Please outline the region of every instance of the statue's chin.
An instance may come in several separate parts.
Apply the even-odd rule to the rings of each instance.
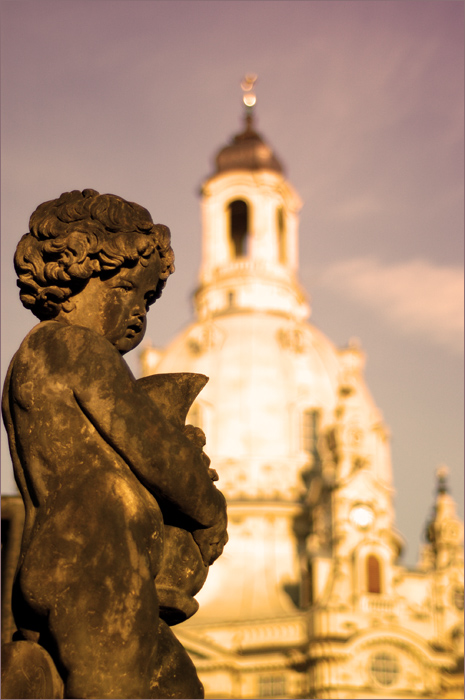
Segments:
[[[124,355],[135,348],[140,344],[144,337],[145,333],[141,331],[132,337],[125,337],[113,343],[114,345],[121,355]]]

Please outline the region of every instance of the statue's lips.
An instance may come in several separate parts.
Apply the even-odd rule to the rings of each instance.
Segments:
[[[126,338],[133,338],[143,330],[143,323],[134,323],[129,326],[128,327],[126,333]]]

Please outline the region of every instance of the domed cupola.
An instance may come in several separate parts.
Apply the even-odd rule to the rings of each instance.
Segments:
[[[275,171],[279,173],[283,173],[283,168],[281,164],[274,154],[271,148],[255,130],[253,120],[253,112],[247,112],[245,118],[245,129],[234,137],[231,143],[219,151],[215,160],[217,174],[223,172],[231,170],[258,170],[263,169]]]
[[[232,143],[217,152],[215,172],[203,184],[201,192],[203,243],[199,285],[195,295],[195,307],[199,319],[203,320],[225,314],[254,311],[290,316],[301,321],[309,315],[309,309],[305,295],[297,280],[298,256],[298,214],[301,207],[300,198],[284,176],[282,166],[265,140],[255,131],[253,109],[256,101],[252,89],[257,76],[247,76],[242,85],[245,108],[245,129],[233,138]]]

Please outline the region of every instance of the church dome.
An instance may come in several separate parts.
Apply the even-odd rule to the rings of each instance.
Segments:
[[[217,153],[215,161],[216,165],[216,174],[231,170],[257,170],[264,169],[282,173],[283,169],[281,164],[274,154],[271,148],[255,130],[253,126],[253,120],[251,115],[246,115],[246,128],[240,133],[235,136],[230,144],[223,148]]]
[[[332,424],[339,397],[339,386],[348,383],[345,357],[348,351],[339,351],[326,336],[311,324],[270,313],[234,311],[193,323],[169,344],[156,367],[156,373],[184,371],[204,374],[211,378],[199,396],[187,421],[196,421],[208,436],[206,450],[220,476],[219,485],[229,499],[298,500],[303,485],[299,474],[308,459],[301,433],[301,420],[305,411],[313,409],[319,413],[322,426]],[[348,368],[362,394],[359,407],[360,421],[366,425],[374,425],[381,419],[357,368]],[[360,352],[351,348],[350,354]]]
[[[307,296],[298,279],[298,213],[302,204],[270,147],[254,129],[252,108],[246,112],[244,131],[216,154],[216,172],[204,182],[201,190],[202,258],[194,300],[195,320],[162,351],[147,348],[143,356],[143,373],[197,372],[210,378],[191,408],[186,422],[200,427],[206,434],[206,452],[219,476],[218,485],[228,501],[229,541],[224,554],[215,564],[199,597],[200,609],[188,626],[191,631],[209,622],[282,619],[301,614],[290,591],[295,593],[301,564],[295,543],[297,519],[302,516],[311,483],[315,483],[311,497],[318,502],[322,491],[329,498],[337,472],[343,481],[370,472],[383,491],[390,492],[390,461],[381,418],[363,379],[364,354],[355,346],[340,350],[321,332],[307,321],[310,311]],[[331,545],[324,513],[318,543],[323,554]],[[364,491],[374,504],[377,495],[368,483]]]
[[[219,476],[218,486],[227,498],[230,540],[223,555],[211,569],[207,582],[197,597],[201,608],[189,624],[188,629],[217,620],[284,619],[297,612],[285,586],[296,581],[298,564],[292,543],[294,518],[300,511],[301,498],[305,490],[304,475],[311,464],[312,444],[316,445],[320,428],[322,433],[332,426],[340,406],[341,387],[356,394],[355,420],[349,427],[361,433],[356,449],[366,454],[382,483],[386,476],[386,461],[369,459],[382,449],[378,435],[369,428],[379,424],[380,416],[361,375],[363,360],[360,349],[353,347],[341,351],[320,331],[310,323],[277,313],[235,310],[192,323],[169,344],[153,368],[145,365],[144,372],[166,373],[183,371],[207,375],[210,379],[197,398],[185,422],[202,427],[208,439],[205,450]],[[306,423],[306,417],[316,418],[316,423]],[[145,357],[150,359],[151,349],[146,348]]]

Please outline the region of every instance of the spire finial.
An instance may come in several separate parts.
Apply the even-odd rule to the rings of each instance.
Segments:
[[[246,74],[241,83],[241,87],[243,92],[243,101],[246,108],[246,126],[248,129],[252,129],[253,117],[253,108],[256,102],[256,96],[254,90],[254,86],[258,78],[257,74]]]
[[[439,465],[436,470],[437,486],[437,490],[440,495],[448,492],[447,484],[447,477],[449,473],[449,468],[445,465]]]

